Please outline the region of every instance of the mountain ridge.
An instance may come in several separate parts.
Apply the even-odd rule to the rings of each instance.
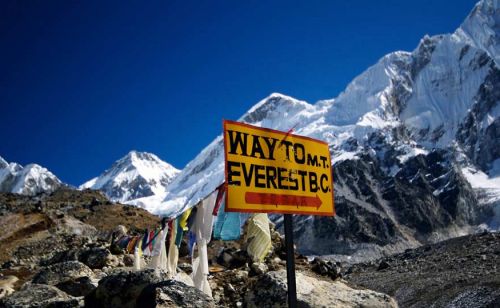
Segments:
[[[37,164],[29,164],[24,167],[17,163],[9,163],[0,156],[0,192],[8,192],[29,195],[35,195],[42,192],[51,192],[64,185],[56,176],[47,169]]]
[[[177,174],[179,170],[162,160],[154,154],[132,150],[126,155],[113,163],[111,167],[104,171],[101,175],[90,180],[79,186],[79,189],[85,189],[89,188],[103,191],[112,201],[139,205],[147,209],[147,202],[138,203],[138,200],[154,197],[157,198],[165,196],[165,188]]]
[[[254,125],[287,131],[294,127],[294,133],[326,141],[330,146],[334,168],[335,184],[335,192],[338,215],[334,218],[295,216],[295,228],[299,248],[310,253],[330,254],[378,251],[379,255],[463,234],[494,225],[488,218],[497,219],[495,212],[500,206],[500,177],[496,170],[500,156],[500,106],[500,77],[496,46],[500,36],[500,1],[484,0],[478,3],[459,28],[451,34],[424,36],[412,52],[394,52],[385,56],[353,80],[337,97],[310,104],[275,92],[251,108],[238,120]],[[154,210],[161,214],[174,216],[197,203],[224,181],[222,139],[220,134],[189,163],[169,186],[166,200]],[[325,249],[319,249],[321,243],[327,243]],[[344,240],[348,233],[353,233],[349,240]],[[484,33],[488,34],[488,43],[484,39]],[[485,188],[489,193],[485,199]]]

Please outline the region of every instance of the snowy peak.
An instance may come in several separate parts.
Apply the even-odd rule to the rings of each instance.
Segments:
[[[59,179],[47,169],[36,164],[30,164],[24,167],[16,163],[9,163],[0,157],[0,192],[8,192],[29,195],[35,195],[42,192],[51,192],[63,185]]]
[[[98,177],[92,179],[80,186],[80,189],[88,188],[102,190],[112,201],[127,202],[141,198],[159,195],[164,196],[166,187],[180,171],[174,167],[163,161],[154,154],[143,152],[131,151],[122,158],[116,161],[111,167]]]
[[[330,101],[331,106],[328,111],[326,117],[329,123],[336,126],[344,126],[358,124],[380,127],[380,121],[363,121],[366,116],[380,118],[385,121],[391,115],[386,113],[393,109],[388,104],[388,100],[389,92],[393,85],[397,82],[401,72],[410,65],[410,53],[398,51],[385,56],[374,65],[353,80],[341,94],[336,98]],[[365,122],[364,124],[359,122]]]
[[[36,164],[29,164],[22,169],[18,174],[18,178],[16,186],[14,186],[12,192],[16,193],[25,194],[35,194],[44,191],[51,191],[55,188],[60,186],[61,182],[58,178],[45,168],[40,166]]]
[[[300,113],[308,110],[312,111],[314,107],[308,103],[279,93],[273,93],[256,104],[246,113],[239,120],[246,123],[277,129],[288,130],[301,121]]]
[[[6,168],[8,165],[7,161],[5,161],[0,155],[0,169],[2,168]]]
[[[498,67],[500,64],[500,0],[483,0],[476,4],[476,5],[472,11],[456,32],[457,35],[465,39],[469,44],[486,51],[495,61]]]

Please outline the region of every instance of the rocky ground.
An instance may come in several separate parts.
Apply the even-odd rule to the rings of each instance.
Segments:
[[[137,232],[146,228],[158,226],[159,218],[145,211],[132,206],[113,204],[100,192],[87,190],[82,192],[64,188],[49,194],[43,194],[32,197],[6,193],[0,193],[0,248],[0,262],[1,267],[0,274],[9,275],[15,275],[20,279],[17,283],[18,287],[32,276],[38,267],[41,260],[62,251],[72,248],[82,248],[86,246],[95,246],[98,242],[105,243],[116,226],[121,224],[129,227],[132,233]]]
[[[139,233],[144,229],[159,226],[159,218],[139,208],[111,203],[99,192],[62,189],[51,194],[27,197],[11,194],[0,194],[0,307],[268,307],[287,307],[286,267],[283,237],[272,228],[272,251],[263,262],[253,262],[247,254],[242,241],[212,241],[208,248],[210,274],[208,278],[213,297],[209,297],[195,288],[189,275],[192,270],[185,243],[181,246],[177,280],[169,280],[164,272],[150,269],[133,271],[134,256],[112,248],[110,244],[111,234],[119,225],[125,226],[130,234]],[[451,303],[456,307],[485,307],[498,305],[499,234],[486,234],[465,240],[459,239],[408,251],[403,254],[375,262],[348,266],[318,258],[310,260],[304,256],[296,255],[297,296],[300,307],[368,307],[445,306]]]
[[[481,233],[452,239],[435,244],[424,246],[372,262],[357,264],[347,269],[344,278],[351,283],[391,295],[395,298],[401,307],[500,307],[500,233]]]

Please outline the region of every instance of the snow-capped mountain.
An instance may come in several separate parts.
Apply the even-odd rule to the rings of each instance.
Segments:
[[[338,97],[311,104],[280,94],[273,94],[258,103],[238,120],[251,124],[286,131],[294,127],[294,133],[328,141],[334,165],[336,217],[295,216],[295,226],[298,248],[304,253],[348,255],[359,257],[375,256],[474,231],[479,226],[499,227],[500,210],[500,0],[483,0],[478,3],[455,33],[423,38],[413,52],[398,51],[387,55],[352,81]],[[224,179],[223,149],[222,136],[218,137],[193,159],[168,187],[166,199],[162,205],[151,209],[159,213],[174,215],[195,204],[215,189]]]
[[[0,192],[6,192],[30,195],[35,195],[42,192],[51,192],[63,185],[63,184],[56,176],[46,169],[36,164],[29,164],[24,167],[16,163],[9,163],[0,156]]]
[[[83,184],[78,188],[82,189],[89,188],[103,191],[112,201],[137,205],[147,209],[151,206],[165,198],[167,185],[172,181],[179,172],[176,168],[160,159],[155,155],[150,153],[131,151],[125,156],[114,163],[111,167],[98,177],[94,178]]]

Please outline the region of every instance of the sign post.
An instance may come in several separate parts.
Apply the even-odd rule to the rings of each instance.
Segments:
[[[284,220],[285,240],[287,272],[287,279],[288,293],[287,291],[288,299],[288,306],[291,308],[297,307],[296,283],[295,274],[295,266],[293,236],[293,214],[284,214]]]
[[[227,186],[225,211],[233,212],[278,213],[284,214],[285,240],[287,256],[287,267],[288,301],[290,307],[296,307],[297,302],[296,295],[295,269],[293,239],[293,214],[331,216],[335,214],[333,195],[333,184],[330,154],[328,144],[322,141],[306,137],[232,121],[224,121],[225,182]]]

